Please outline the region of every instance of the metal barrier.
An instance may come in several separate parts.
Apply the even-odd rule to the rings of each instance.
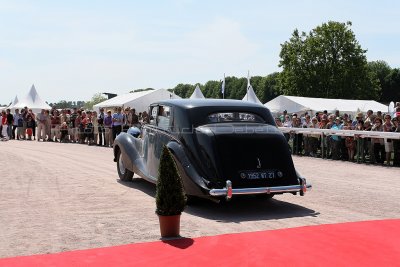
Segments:
[[[277,128],[283,133],[297,134],[316,135],[321,135],[321,158],[324,158],[324,146],[325,138],[332,135],[340,136],[344,137],[348,136],[356,138],[360,138],[361,142],[357,142],[357,151],[362,151],[361,160],[360,157],[360,153],[357,153],[357,163],[364,159],[364,155],[362,147],[364,146],[365,138],[370,138],[393,139],[400,139],[400,132],[392,132],[370,131],[346,130],[330,129],[308,128],[301,128],[281,127]]]

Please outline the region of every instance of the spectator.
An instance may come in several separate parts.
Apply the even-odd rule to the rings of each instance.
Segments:
[[[100,108],[100,112],[97,119],[98,125],[98,140],[99,140],[97,145],[100,146],[106,146],[105,143],[105,139],[106,139],[105,135],[104,120],[105,117],[104,108]]]
[[[311,152],[310,137],[310,135],[308,134],[303,134],[304,150],[304,152],[306,156],[310,156]],[[302,122],[302,127],[305,128],[312,128],[312,124],[310,115],[306,114],[305,117],[303,124]]]
[[[355,128],[356,128],[357,125],[360,120],[363,120],[363,114],[364,113],[361,112],[357,113],[356,117],[352,123],[353,130]]]
[[[320,137],[321,149],[321,157],[326,158],[328,157],[327,145],[329,137],[328,139],[323,133]],[[321,116],[321,120],[319,124],[319,128],[322,129],[327,129],[327,125],[328,121],[327,117],[325,114]]]
[[[141,125],[139,121],[139,116],[136,114],[136,110],[135,109],[131,109],[130,111],[131,121],[131,126],[132,126],[136,127],[140,129],[141,127]]]
[[[17,138],[16,129],[17,131],[18,125],[18,120],[20,115],[19,113],[19,109],[15,109],[13,117],[13,122],[12,135],[12,139],[18,139],[19,141],[19,138]]]
[[[294,154],[301,155],[302,153],[303,138],[303,134],[295,133],[293,136],[293,150]],[[301,123],[301,119],[297,117],[297,114],[293,113],[292,116],[292,127],[296,128],[300,128],[302,127]]]
[[[28,111],[26,115],[27,121],[26,128],[26,132],[28,136],[28,140],[32,140],[32,136],[34,141],[35,139],[36,141],[35,133],[36,135],[36,116],[32,111],[32,109],[28,109]],[[24,134],[25,136],[25,131]]]
[[[60,130],[60,142],[63,143],[67,143],[68,141],[68,126],[66,121],[65,121],[61,123]]]
[[[43,142],[46,141],[46,126],[47,116],[45,110],[46,109],[42,109],[40,113],[39,113],[37,117],[38,125],[38,132],[37,141],[39,142],[41,139]]]
[[[400,139],[394,139],[393,142],[393,148],[394,152],[393,165],[394,166],[400,167]],[[396,132],[400,134],[400,113],[399,116],[395,118],[392,119],[392,121],[394,125],[394,132]]]
[[[71,140],[71,142],[78,142],[79,138],[78,139],[79,129],[79,125],[76,125],[76,118],[81,115],[78,113],[78,109],[75,107],[69,117],[70,122],[69,125],[69,133]]]
[[[349,161],[353,161],[354,160],[355,148],[355,144],[354,137],[352,136],[346,136],[344,140],[345,140],[345,145],[347,152],[348,159]],[[349,119],[348,119],[343,127],[344,130],[353,130],[352,125],[352,121]]]
[[[93,141],[92,145],[98,145],[99,130],[98,117],[97,112],[95,111],[93,111],[91,117],[92,128],[93,136]]]
[[[369,159],[370,163],[375,163],[374,143],[371,138],[370,139],[369,137],[365,139],[364,144],[364,154],[367,156],[369,156]],[[364,131],[371,131],[374,124],[375,117],[374,119],[373,115],[369,120],[368,117],[364,123]],[[369,122],[372,121],[372,124]]]
[[[45,110],[46,115],[45,128],[47,139],[47,141],[51,141],[51,119],[50,112],[49,110]]]
[[[284,122],[286,118],[287,114],[287,110],[284,110],[282,115],[280,117],[281,122]]]
[[[341,137],[337,135],[331,135],[331,147],[332,159],[336,160],[340,159],[341,151]],[[340,130],[344,127],[342,126],[340,117],[337,117],[332,125],[331,129],[334,130]]]
[[[279,117],[276,117],[275,120],[276,126],[279,127],[283,127],[282,121],[281,121]]]
[[[18,115],[17,122],[17,131],[16,136],[17,140],[19,140],[23,138],[25,139],[25,133],[23,131],[23,127],[24,121],[23,114],[19,113]]]
[[[384,139],[384,143],[386,155],[386,165],[390,166],[391,158],[391,154],[393,151],[393,143],[391,139],[385,138]],[[395,131],[395,128],[393,124],[392,125],[391,116],[388,114],[384,116],[385,121],[383,124],[383,131],[386,132],[391,132]]]
[[[319,134],[310,134],[309,137],[310,155],[312,157],[317,157],[318,143],[320,136]],[[318,118],[314,117],[311,119],[311,126],[308,128],[319,128]]]
[[[5,111],[3,110],[1,113],[1,132],[0,130],[1,137],[3,141],[8,140],[9,140],[8,132],[7,119],[7,115]]]
[[[105,136],[105,146],[108,147],[108,146],[112,147],[113,145],[113,141],[112,124],[112,114],[111,110],[108,110],[106,115],[105,116],[104,120]]]
[[[13,125],[14,117],[12,113],[11,115],[11,111],[12,110],[8,109],[6,111],[7,128],[7,134],[10,140],[11,138],[12,140],[13,134]]]
[[[371,138],[371,142],[373,143],[374,147],[374,154],[375,162],[372,163],[384,164],[384,150],[385,152],[384,145],[384,140],[381,138]],[[383,131],[382,119],[378,117],[375,120],[375,122],[371,129],[371,131]]]
[[[354,137],[357,147],[357,158],[364,157],[364,139],[359,136],[361,135],[355,135],[355,139]],[[356,127],[355,125],[355,130],[358,131],[363,131],[364,129],[364,122],[361,118],[360,120],[358,120]]]
[[[292,126],[292,122],[289,115],[285,115],[283,125],[283,127],[291,128]],[[285,139],[286,137],[287,142],[289,142],[290,138],[290,134],[288,133],[284,133]]]
[[[122,108],[120,107],[118,107],[112,117],[113,124],[112,128],[113,136],[113,141],[114,141],[117,135],[122,132],[123,119]]]
[[[60,138],[59,134],[61,122],[60,116],[58,110],[54,110],[52,115],[51,116],[51,129],[49,141],[53,141],[58,142],[59,137]]]
[[[22,113],[24,121],[23,124],[23,131],[22,129],[23,135],[23,140],[27,139],[26,138],[27,125],[28,119],[28,107],[26,106],[25,105],[24,109],[21,110],[21,115]]]
[[[142,116],[142,122],[143,124],[147,124],[150,123],[150,120],[147,112],[145,111],[143,111]]]

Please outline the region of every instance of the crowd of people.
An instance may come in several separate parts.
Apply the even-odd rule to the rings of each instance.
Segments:
[[[78,143],[82,144],[112,147],[114,140],[119,133],[128,129],[133,126],[140,128],[142,124],[148,122],[148,115],[146,111],[136,114],[135,109],[118,107],[108,110],[100,109],[99,112],[75,108],[58,110],[54,108],[50,110],[42,109],[40,113],[35,114],[30,108],[26,107],[21,110],[17,109],[12,113],[10,109],[3,110],[0,115],[1,125],[0,133],[2,140],[8,140],[12,139],[19,140],[33,140],[45,142]]]
[[[135,109],[118,107],[104,111],[102,107],[99,112],[75,108],[58,110],[59,109],[43,110],[37,114],[27,107],[21,110],[16,109],[13,113],[10,109],[3,110],[0,115],[1,126],[0,133],[2,140],[33,140],[45,142],[75,143],[111,147],[117,135],[123,131],[127,131],[133,126],[140,129],[143,124],[149,123],[149,117],[146,111],[136,114]],[[366,138],[355,135],[349,136],[329,135],[325,136],[318,133],[298,133],[289,131],[284,134],[291,147],[293,154],[334,159],[354,161],[356,156],[366,162],[377,164],[400,166],[400,139],[376,138]],[[274,119],[278,127],[299,128],[308,128],[367,131],[400,132],[400,103],[397,103],[395,115],[383,114],[378,110],[375,114],[371,109],[365,114],[359,112],[353,120],[348,114],[342,114],[338,111],[330,114],[326,111],[318,112],[312,117],[306,112],[300,116],[296,113],[288,114],[285,110],[282,115]]]
[[[376,138],[367,138],[357,135],[348,136],[332,135],[324,136],[318,133],[311,133],[313,134],[290,132],[284,134],[291,147],[293,154],[342,160],[355,161],[356,156],[366,162],[391,166],[400,166],[400,139]],[[301,128],[310,128],[344,130],[370,131],[393,132],[400,132],[400,103],[397,102],[395,114],[383,114],[379,111],[375,112],[369,109],[365,115],[361,112],[357,113],[353,120],[348,114],[340,114],[339,110],[331,114],[326,111],[318,112],[312,117],[306,112],[300,116],[295,113],[289,115],[285,110],[281,116],[274,118],[278,127]]]

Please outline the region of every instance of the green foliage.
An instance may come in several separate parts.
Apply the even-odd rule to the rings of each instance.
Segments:
[[[85,104],[85,102],[83,101],[70,101],[62,100],[56,103],[52,103],[48,104],[52,107],[55,107],[56,109],[73,108],[80,108],[84,106]]]
[[[379,80],[380,88],[381,88],[378,101],[382,102],[387,103],[395,99],[392,98],[397,94],[395,93],[396,87],[393,87],[390,85],[396,82],[391,80],[396,76],[389,76],[392,74],[392,70],[390,66],[384,61],[374,61],[372,62],[368,62],[368,68],[371,73],[375,78]],[[400,88],[398,87],[397,87],[398,91]]]
[[[257,96],[262,103],[265,103],[271,100],[279,95],[277,88],[277,79],[279,74],[280,73],[276,72],[264,77],[259,77],[262,78],[257,80],[256,79],[257,83],[253,82],[253,79],[251,79],[251,83],[254,84],[253,87]]]
[[[255,76],[251,78],[251,84],[258,98],[264,103],[272,99],[278,95],[277,86],[276,87],[278,73],[274,73],[265,77],[261,76]],[[225,99],[242,99],[246,93],[247,87],[247,78],[243,77],[239,78],[232,76],[225,78]],[[221,85],[222,87],[222,80],[220,81],[210,80],[204,85],[199,84],[201,90],[203,94],[206,98],[222,98]],[[196,85],[184,84],[179,84],[172,89],[167,89],[172,92],[173,92],[183,98],[189,98],[193,92]]]
[[[189,98],[190,96],[193,92],[195,88],[195,85],[185,84],[178,84],[177,86],[173,88],[173,92],[177,95],[183,98]]]
[[[183,184],[178,172],[175,162],[168,148],[164,145],[160,161],[159,170],[157,182],[156,187],[156,213],[161,216],[180,215],[184,209],[186,204],[186,197],[184,191]]]
[[[204,85],[203,94],[206,98],[222,98],[221,87],[221,83],[218,81],[209,81]]]
[[[138,89],[132,90],[128,93],[140,92],[145,91],[154,90],[154,88],[148,88],[144,89]]]
[[[104,101],[108,99],[100,93],[96,93],[98,94],[93,95],[92,99],[89,101],[85,103],[84,108],[87,109],[92,109],[94,105],[95,105]]]
[[[391,71],[385,78],[385,83],[387,87],[386,89],[385,87],[384,94],[381,96],[385,98],[384,99],[383,102],[389,103],[391,101],[400,101],[400,70],[399,68],[395,68],[391,70]]]
[[[330,21],[319,26],[312,30],[308,35],[304,31],[300,34],[297,29],[294,31],[290,40],[281,45],[280,59],[280,65],[283,69],[278,78],[278,84],[279,90],[282,94],[311,97],[342,98],[350,99],[359,98],[377,99],[379,92],[379,84],[375,76],[367,69],[366,50],[362,49],[350,28],[351,22],[343,23]]]

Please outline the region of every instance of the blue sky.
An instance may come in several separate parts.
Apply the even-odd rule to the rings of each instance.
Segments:
[[[104,92],[124,93],[137,88],[171,88],[180,83],[204,83],[209,80],[220,80],[225,72],[226,76],[246,77],[249,70],[251,76],[267,75],[278,70],[280,45],[289,39],[295,28],[307,32],[327,21],[353,22],[352,29],[363,49],[367,49],[367,60],[384,60],[393,68],[400,67],[400,1],[291,1],[287,0],[275,1],[176,0],[166,1],[39,1],[0,1],[0,104],[10,103],[16,95],[20,98],[27,94],[33,83],[43,99],[49,102],[56,102],[60,100],[89,100],[95,93]]]

